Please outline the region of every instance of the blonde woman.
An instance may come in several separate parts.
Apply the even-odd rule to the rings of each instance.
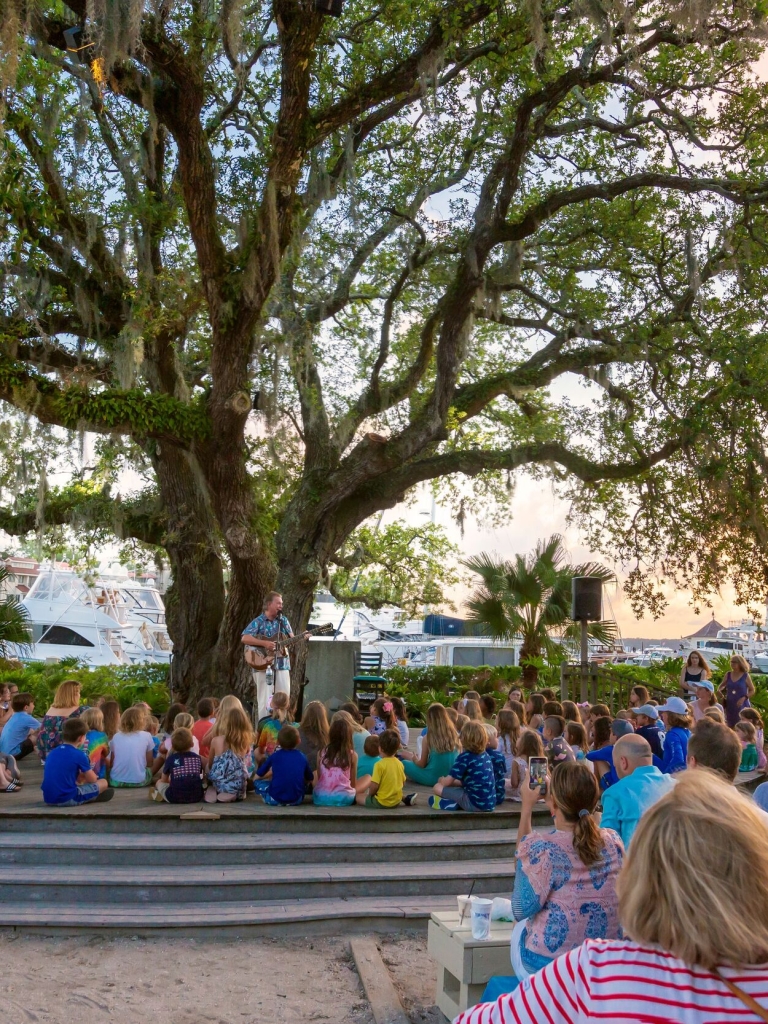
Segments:
[[[755,693],[755,686],[751,679],[749,663],[740,655],[733,655],[730,660],[730,671],[725,675],[719,691],[719,695],[723,701],[727,724],[733,728],[738,721],[741,710],[750,706],[749,698]]]
[[[675,1022],[679,1024],[768,1021],[768,830],[756,805],[714,774],[701,769],[683,773],[672,790],[642,816],[617,883],[619,918],[625,938],[596,942],[591,939],[564,955],[496,1002],[479,1004],[459,1015],[455,1024],[531,1024],[545,1020],[552,1024],[585,1024],[598,1019],[617,1024],[635,1024],[639,1020]]]
[[[420,757],[416,758],[411,751],[404,749],[399,750],[407,780],[430,787],[434,786],[442,776],[448,776],[459,753],[459,736],[444,706],[438,703],[432,703],[428,709],[426,715],[426,733],[422,741]]]
[[[43,717],[37,739],[37,750],[41,760],[44,761],[48,753],[62,742],[62,730],[64,722],[70,718],[79,717],[85,707],[80,708],[81,685],[78,681],[68,680],[61,683],[57,689],[52,704]]]

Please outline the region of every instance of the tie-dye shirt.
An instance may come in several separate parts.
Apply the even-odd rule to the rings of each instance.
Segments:
[[[91,769],[95,771],[99,779],[106,778],[106,762],[109,752],[109,741],[106,733],[100,731],[92,730],[87,732],[85,739],[84,749],[89,759],[91,765]]]
[[[267,757],[276,751],[278,745],[277,740],[278,735],[284,724],[290,724],[275,718],[270,718],[263,724],[258,736],[258,748],[261,753],[266,753]]]
[[[624,847],[618,835],[612,829],[600,829],[605,844],[602,858],[593,865],[584,866],[573,845],[573,835],[570,831],[536,832],[527,834],[518,844],[516,854],[516,872],[512,903],[513,914],[516,920],[528,919],[522,939],[521,956],[523,964],[530,973],[534,973],[556,958],[580,945],[586,939],[619,938],[619,926],[615,884],[624,857]]]

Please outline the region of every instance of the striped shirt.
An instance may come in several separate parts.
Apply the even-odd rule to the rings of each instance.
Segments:
[[[611,1024],[753,1024],[758,1018],[710,972],[700,967],[691,968],[671,954],[627,940],[588,940],[579,947],[562,956],[523,982],[517,990],[492,1003],[478,1004],[457,1017],[454,1024],[582,1024],[599,1021]],[[722,974],[768,1009],[768,964],[745,968],[719,968]]]

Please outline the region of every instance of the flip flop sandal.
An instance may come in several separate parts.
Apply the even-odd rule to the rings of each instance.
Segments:
[[[15,781],[19,781],[21,775],[19,771],[15,757],[11,755],[5,755],[6,764],[9,771]]]
[[[12,781],[3,791],[6,792],[10,792],[17,791],[19,788],[16,782]]]

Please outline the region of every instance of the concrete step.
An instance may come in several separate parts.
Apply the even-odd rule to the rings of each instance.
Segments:
[[[224,835],[204,834],[191,838],[189,834],[119,833],[63,834],[44,832],[0,833],[0,865],[109,866],[164,867],[196,865],[228,866],[285,863],[297,864],[366,863],[386,861],[390,863],[428,861],[437,862],[513,858],[517,829],[476,829],[471,831],[441,832],[437,843],[434,832],[384,833],[322,833],[316,835],[300,832],[259,835],[229,834]]]
[[[119,811],[118,798],[126,791],[118,791],[112,803],[80,808],[49,809],[42,805],[15,808],[10,802],[15,793],[4,797],[0,815],[0,834],[36,832],[73,835],[119,833],[167,835],[190,834],[266,835],[301,832],[316,835],[327,833],[351,832],[361,834],[472,831],[492,829],[516,829],[519,821],[519,805],[507,803],[495,811],[487,813],[436,812],[425,806],[374,811],[364,808],[319,808],[306,804],[299,808],[267,808],[252,797],[238,805],[189,805],[185,807],[152,804],[146,799],[138,809]],[[216,820],[189,819],[181,816],[201,811],[220,815]],[[543,807],[534,814],[535,823],[551,823],[551,817]]]
[[[311,934],[349,934],[353,932],[383,932],[425,928],[431,912],[456,910],[456,899],[452,896],[407,897],[399,895],[380,897],[287,900],[179,903],[157,906],[124,902],[96,908],[89,902],[0,902],[0,928],[48,934],[92,932],[132,935],[155,935],[160,931],[181,929],[184,935],[212,937],[225,933],[305,936]],[[488,889],[477,889],[478,894],[510,896],[508,892],[495,893]]]
[[[476,891],[511,892],[514,881],[514,858],[437,862],[400,862],[395,872],[386,870],[383,863],[377,871],[369,864],[286,864],[279,861],[269,864],[224,867],[194,866],[194,850],[190,850],[190,867],[96,867],[84,872],[80,866],[32,866],[18,873],[5,873],[2,898],[10,903],[71,904],[81,901],[95,912],[108,912],[110,904],[152,904],[162,918],[166,909],[175,905],[219,901],[223,903],[284,900],[336,899],[391,896],[394,886],[399,897],[464,894],[474,881]]]

